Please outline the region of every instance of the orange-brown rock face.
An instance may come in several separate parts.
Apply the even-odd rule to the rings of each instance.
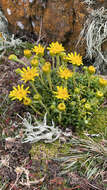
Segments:
[[[45,41],[49,42],[58,40],[59,42],[63,42],[65,46],[71,50],[74,50],[78,39],[78,37],[83,26],[85,20],[85,16],[88,14],[88,10],[85,4],[79,0],[0,0],[0,5],[9,23],[9,27],[12,32],[15,33],[20,30],[34,33],[38,36],[41,30],[41,36],[43,36]],[[100,3],[98,4],[104,3],[104,0],[98,0],[96,1]],[[82,53],[82,52],[84,48],[78,48],[78,51]]]

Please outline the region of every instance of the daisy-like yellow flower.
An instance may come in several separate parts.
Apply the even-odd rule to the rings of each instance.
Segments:
[[[49,50],[50,55],[55,56],[53,55],[58,55],[66,50],[64,48],[61,43],[60,45],[58,42],[53,42],[49,45],[50,46],[46,48]]]
[[[99,91],[97,91],[96,94],[97,97],[99,98],[103,97],[103,92]]]
[[[27,70],[26,68],[22,68],[21,73],[21,75],[22,79],[20,80],[24,80],[25,84],[28,80],[29,81],[31,80],[34,81],[35,77],[39,76],[39,74],[37,68],[35,67],[29,68],[31,67],[27,67]]]
[[[82,60],[82,55],[81,57],[79,53],[78,55],[75,51],[73,55],[73,53],[68,53],[68,55],[67,60],[74,65],[78,66],[83,65]]]
[[[24,100],[29,92],[30,93],[29,89],[28,91],[29,87],[25,88],[27,89],[24,89],[24,85],[19,86],[21,85],[16,86],[18,87],[13,87],[13,89],[14,90],[10,91],[9,97],[13,100],[18,99],[20,102],[23,98]]]
[[[57,107],[59,109],[57,110],[64,111],[66,110],[66,105],[63,103],[59,103]]]
[[[107,84],[107,80],[103,79],[104,78],[99,78],[99,82],[101,86],[106,86]]]
[[[74,72],[72,72],[67,68],[59,67],[59,69],[58,73],[60,77],[67,80],[68,78],[72,77],[73,73]]]
[[[30,98],[26,97],[25,97],[23,101],[23,104],[26,105],[30,105],[32,101]]]
[[[51,66],[50,62],[46,62],[42,67],[42,71],[46,73],[49,73],[51,70]]]
[[[8,59],[13,61],[17,61],[18,58],[17,57],[15,54],[11,54],[8,58]]]
[[[24,56],[28,58],[30,58],[32,55],[31,50],[27,49],[25,49],[24,52]]]
[[[95,72],[95,67],[94,66],[90,66],[88,67],[88,71],[90,74],[94,74]]]
[[[39,63],[38,59],[32,59],[30,63],[31,65],[35,67],[39,65]]]
[[[44,55],[44,50],[45,48],[41,45],[39,44],[38,46],[34,46],[33,51],[34,52],[37,54],[35,55],[42,56]]]
[[[56,98],[66,100],[71,96],[68,94],[67,88],[61,86],[57,86],[57,92],[54,92],[55,95],[56,93]]]

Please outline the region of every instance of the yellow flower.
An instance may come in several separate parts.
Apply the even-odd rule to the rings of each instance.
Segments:
[[[32,55],[31,50],[27,49],[25,49],[24,52],[24,56],[27,56],[25,57],[30,58]]]
[[[106,86],[107,84],[107,80],[103,79],[104,78],[99,78],[99,82],[101,86]]]
[[[78,66],[83,65],[82,60],[82,55],[81,57],[79,53],[78,55],[75,51],[73,55],[73,53],[69,53],[67,59],[68,61],[74,65]]]
[[[30,98],[26,97],[25,97],[23,101],[23,104],[26,105],[30,105],[32,101]]]
[[[13,61],[17,61],[17,59],[18,59],[16,55],[12,54],[8,57],[8,59]]]
[[[27,90],[30,88],[28,86],[25,90],[23,87],[25,85],[20,85],[22,86],[18,85],[17,88],[15,87],[14,86],[12,91],[10,91],[9,97],[13,99],[12,100],[18,99],[20,101],[25,98],[26,98],[28,92],[29,93],[31,92]]]
[[[37,67],[39,63],[38,59],[32,59],[30,63],[31,63],[31,65],[35,67],[36,65]]]
[[[66,100],[71,96],[68,94],[67,88],[61,86],[57,86],[57,92],[54,92],[55,95],[56,93],[56,98]]]
[[[65,111],[66,109],[66,107],[64,103],[59,103],[57,107],[60,111]]]
[[[24,80],[25,84],[27,81],[33,80],[31,81],[34,81],[34,79],[36,76],[40,76],[39,75],[37,68],[33,67],[32,68],[28,67],[27,68],[27,69],[23,68],[22,67],[21,74],[22,79],[20,80]]]
[[[103,97],[103,92],[99,91],[97,91],[96,94],[97,97],[99,98]]]
[[[88,70],[90,74],[94,74],[95,72],[95,67],[94,66],[90,66],[89,65]]]
[[[46,62],[42,67],[42,71],[47,73],[51,71],[51,66],[50,62]]]
[[[83,106],[88,110],[92,109],[91,108],[91,105],[88,103],[87,103]]]
[[[67,68],[59,67],[59,69],[58,73],[60,77],[66,79],[66,80],[71,77],[72,77],[73,73],[74,72],[72,72]]]
[[[37,53],[36,54],[36,55],[41,56],[45,55],[44,54],[44,50],[45,48],[41,45],[39,44],[38,46],[34,46],[33,52]]]
[[[50,55],[55,56],[53,55],[58,55],[66,50],[64,48],[61,43],[60,45],[58,42],[53,42],[48,46],[51,46],[46,48],[49,50]]]

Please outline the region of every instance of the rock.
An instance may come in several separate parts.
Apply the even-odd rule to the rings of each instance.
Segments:
[[[72,51],[76,50],[82,54],[84,54],[85,50],[85,45],[80,48],[79,45],[77,50],[75,46],[76,44],[81,30],[82,30],[84,22],[86,18],[86,17],[92,9],[92,7],[88,8],[87,4],[82,0],[28,0],[0,0],[0,5],[8,21],[9,25],[9,30],[16,34],[17,33],[21,34],[19,33],[22,31],[27,34],[32,33],[33,33],[38,37],[41,33],[41,37],[45,38],[43,40],[47,42],[58,41],[63,43],[66,48],[71,50]],[[96,4],[92,6],[96,6],[100,7],[103,5],[103,6],[107,7],[107,3],[103,0],[96,0]]]

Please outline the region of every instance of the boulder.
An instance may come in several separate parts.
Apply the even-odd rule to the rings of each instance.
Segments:
[[[0,5],[4,14],[8,21],[9,25],[9,30],[13,32],[14,34],[18,33],[20,34],[23,30],[23,34],[25,33],[27,34],[32,33],[36,35],[38,39],[38,35],[39,36],[44,39],[43,40],[47,42],[58,41],[63,43],[66,48],[71,50],[72,51],[76,50],[82,54],[84,54],[85,50],[85,46],[81,48],[78,45],[78,49],[75,47],[81,30],[82,30],[84,22],[87,16],[94,7],[98,6],[99,7],[103,6],[107,7],[107,2],[103,0],[96,0],[96,4],[89,8],[87,4],[82,0],[0,0]]]

